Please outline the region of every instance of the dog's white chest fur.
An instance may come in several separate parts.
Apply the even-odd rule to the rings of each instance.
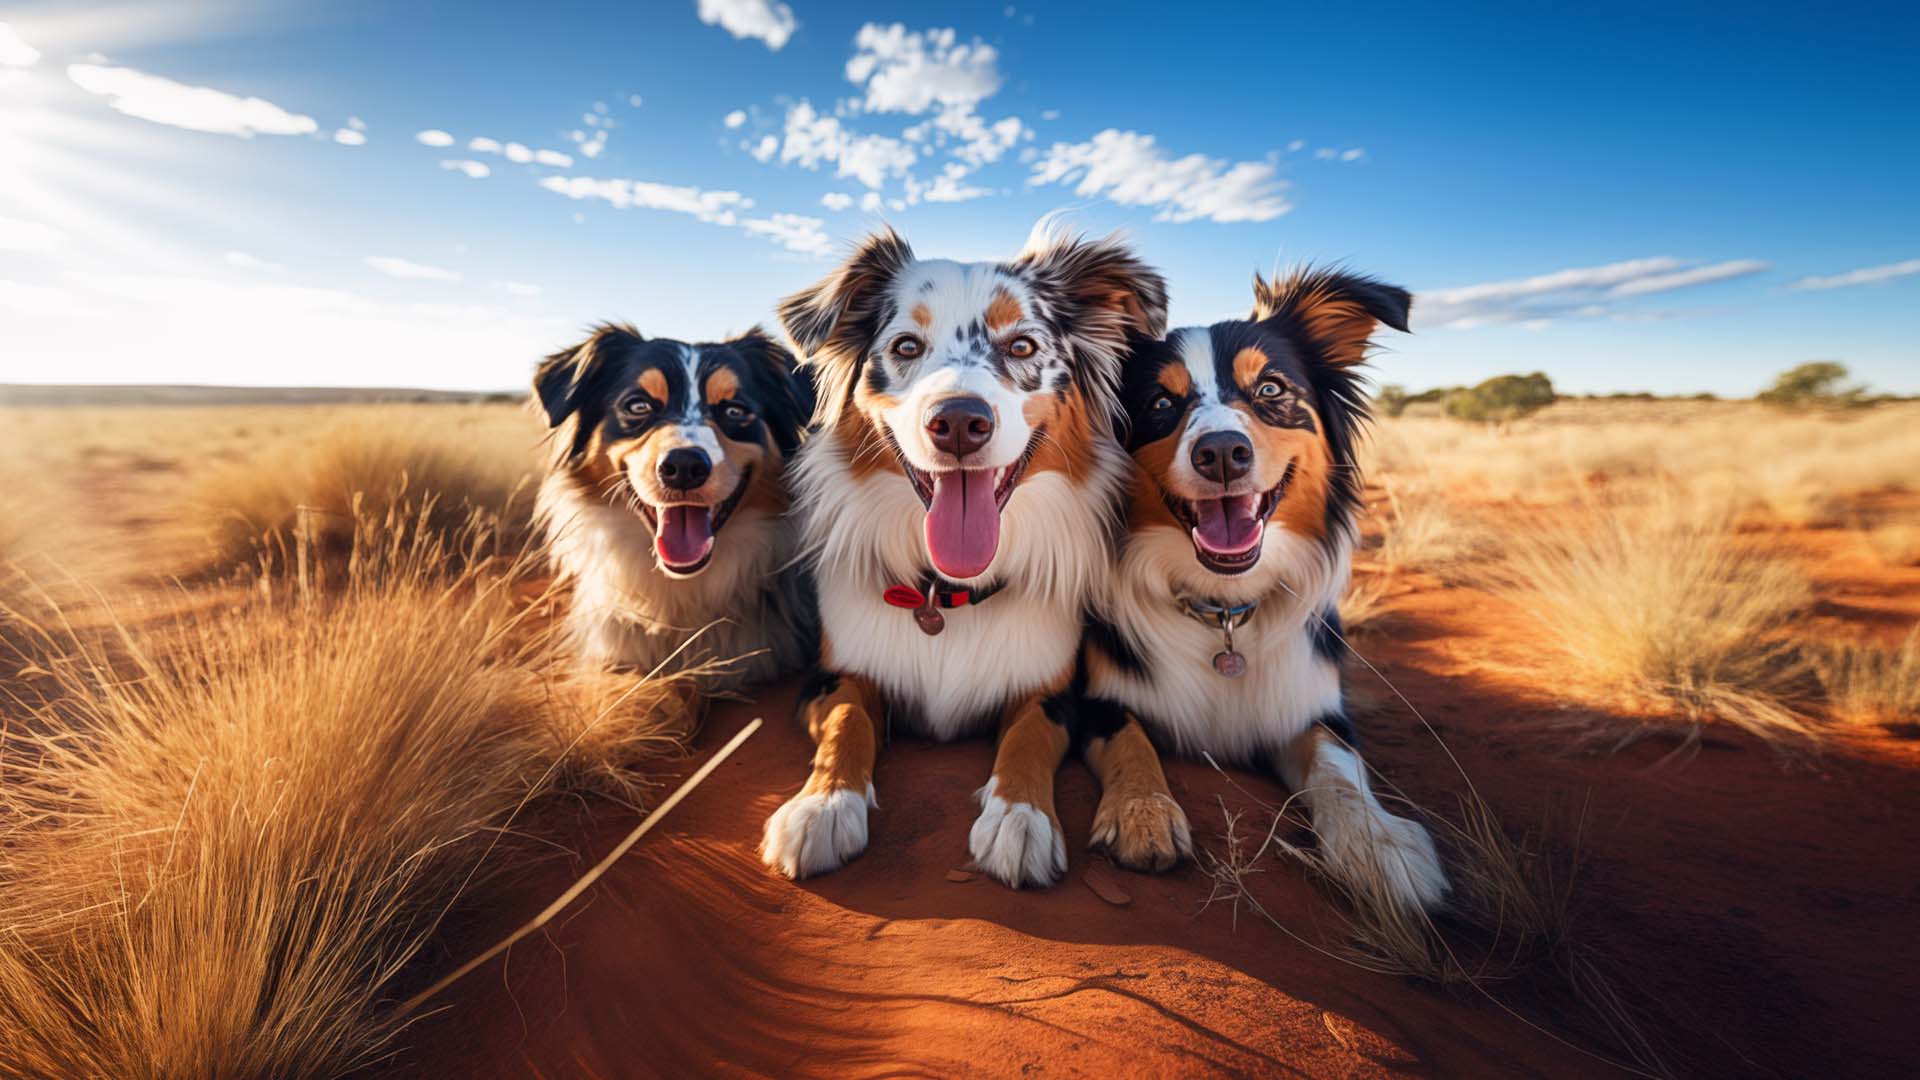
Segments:
[[[1316,615],[1334,604],[1345,585],[1347,557],[1343,547],[1333,559],[1318,544],[1269,525],[1260,562],[1229,587],[1240,591],[1223,598],[1233,604],[1259,598],[1259,605],[1233,633],[1234,648],[1246,658],[1246,672],[1239,678],[1223,677],[1211,660],[1226,644],[1221,627],[1192,618],[1181,605],[1181,590],[1218,589],[1218,580],[1198,580],[1188,539],[1172,529],[1148,530],[1134,537],[1097,604],[1098,611],[1136,650],[1147,668],[1142,675],[1107,666],[1097,668],[1089,688],[1091,694],[1121,703],[1183,754],[1209,753],[1227,760],[1246,761],[1281,748],[1319,718],[1342,710],[1340,667],[1314,649]]]
[[[930,571],[923,536],[925,510],[904,478],[888,470],[855,477],[839,440],[829,434],[810,440],[795,465],[804,542],[813,561],[828,668],[869,678],[900,708],[893,719],[924,735],[947,740],[991,724],[1003,708],[1060,680],[1074,665],[1085,602],[1111,560],[1104,510],[1117,491],[1127,462],[1118,447],[1100,443],[1083,473],[1073,477],[1054,471],[1032,474],[1012,494],[1003,515],[999,549],[985,576],[969,584],[998,583],[1003,587],[979,604],[944,610],[945,630],[934,637],[922,633],[910,611],[886,604],[881,595],[889,585],[918,585]]]
[[[708,567],[693,578],[670,578],[655,562],[652,532],[632,510],[587,498],[570,479],[556,474],[542,483],[535,514],[546,530],[550,556],[557,573],[574,585],[565,627],[578,655],[589,662],[649,671],[664,664],[668,671],[687,668],[704,661],[731,662],[724,686],[757,684],[801,667],[809,659],[797,591],[780,571],[792,558],[792,530],[783,520],[751,507],[742,507],[724,527]]]

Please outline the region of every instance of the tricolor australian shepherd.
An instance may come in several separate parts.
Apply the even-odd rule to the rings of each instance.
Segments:
[[[780,318],[820,384],[814,431],[794,465],[795,508],[818,590],[822,635],[821,670],[801,708],[817,747],[809,780],[766,823],[761,853],[768,866],[795,878],[833,870],[865,849],[876,753],[890,729],[949,739],[999,727],[998,752],[968,844],[979,867],[1009,885],[1053,883],[1066,869],[1065,844],[1052,799],[1053,775],[1069,746],[1070,691],[1084,604],[1112,563],[1116,506],[1127,479],[1127,459],[1111,436],[1122,352],[1129,332],[1157,335],[1165,329],[1164,281],[1115,240],[1091,242],[1041,228],[1023,253],[1008,262],[965,263],[919,258],[890,230],[868,238],[835,274],[783,302]]]
[[[556,572],[574,586],[566,627],[580,658],[592,663],[647,672],[672,658],[669,670],[684,669],[705,660],[740,661],[728,669],[740,684],[757,683],[804,666],[812,654],[811,610],[793,563],[782,472],[796,449],[811,400],[787,350],[756,330],[727,342],[694,344],[644,337],[628,326],[602,325],[583,343],[550,356],[537,368],[535,395],[552,428],[550,466],[535,505]]]
[[[1388,812],[1372,792],[1343,703],[1338,601],[1347,585],[1361,488],[1353,449],[1368,416],[1357,368],[1378,322],[1405,332],[1411,297],[1401,289],[1347,273],[1305,272],[1269,284],[1256,276],[1253,316],[1135,341],[1124,376],[1125,437],[1133,462],[1127,533],[1116,569],[1099,595],[1087,642],[1088,701],[1082,712],[1090,764],[1130,779],[1107,784],[1114,854],[1127,864],[1151,868],[1169,862],[1168,838],[1183,839],[1188,831],[1139,724],[1174,750],[1274,768],[1308,807],[1327,867],[1349,884],[1408,905],[1434,905],[1448,887],[1434,844],[1423,826]]]

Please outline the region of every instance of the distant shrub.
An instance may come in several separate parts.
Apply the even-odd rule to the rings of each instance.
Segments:
[[[1385,384],[1380,386],[1374,397],[1375,408],[1378,413],[1387,417],[1397,418],[1403,414],[1410,401],[1410,395],[1404,386],[1397,384]]]
[[[1779,375],[1771,386],[1757,395],[1757,401],[1784,408],[1848,407],[1872,403],[1862,385],[1845,385],[1850,373],[1844,365],[1829,361],[1816,361],[1799,365]]]
[[[1526,375],[1508,375],[1495,377],[1469,389],[1457,390],[1447,396],[1444,402],[1446,415],[1465,420],[1487,422],[1503,422],[1521,418],[1552,404],[1557,399],[1550,380],[1544,373],[1536,372]]]

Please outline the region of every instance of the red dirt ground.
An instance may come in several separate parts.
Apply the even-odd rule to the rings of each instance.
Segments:
[[[983,878],[953,883],[992,750],[985,740],[945,746],[900,739],[882,755],[869,852],[838,873],[794,885],[765,873],[753,852],[763,818],[802,783],[811,749],[792,721],[790,689],[749,706],[724,706],[711,717],[694,755],[700,761],[755,714],[769,723],[557,924],[451,989],[385,1065],[386,1075],[499,1077],[753,1075],[1585,1076],[1620,1073],[1568,1044],[1599,1050],[1522,993],[1496,987],[1528,1021],[1467,989],[1443,990],[1357,969],[1224,902],[1202,910],[1211,882],[1191,863],[1158,878],[1110,870],[1132,901],[1115,907],[1084,882],[1095,858],[1082,851],[1097,793],[1084,766],[1062,769],[1057,801],[1072,851],[1069,879],[1051,890],[1015,892]],[[1393,602],[1390,628],[1358,643],[1435,725],[1509,830],[1543,827],[1569,848],[1582,815],[1573,935],[1605,962],[1677,1074],[1877,1077],[1909,1073],[1920,1056],[1911,1003],[1920,987],[1920,857],[1910,825],[1920,818],[1920,744],[1873,732],[1838,740],[1817,759],[1793,763],[1744,738],[1715,736],[1688,756],[1654,740],[1610,757],[1560,755],[1522,720],[1552,708],[1550,691],[1474,661],[1526,648],[1526,627],[1483,594],[1426,581]],[[1360,724],[1370,760],[1417,802],[1445,815],[1461,780],[1413,716],[1396,706]],[[1265,825],[1250,796],[1277,803],[1284,793],[1268,781],[1180,761],[1169,772],[1202,847],[1221,849],[1222,803]],[[1337,944],[1332,901],[1293,865],[1270,857],[1250,886],[1268,911],[1306,943]],[[568,884],[582,864],[556,860],[531,873],[512,905],[485,912],[463,930],[455,957],[501,937]],[[1837,593],[1911,618],[1920,606],[1920,573],[1835,563]],[[578,846],[595,859],[634,824],[626,814],[605,814]]]

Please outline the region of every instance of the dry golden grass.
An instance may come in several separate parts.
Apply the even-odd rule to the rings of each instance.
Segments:
[[[1825,692],[1829,715],[1833,720],[1852,725],[1876,725],[1910,731],[1920,727],[1920,627],[1916,627],[1897,649],[1857,643],[1840,643],[1816,652],[1814,661]]]
[[[1510,537],[1502,564],[1489,572],[1490,582],[1531,619],[1556,655],[1542,677],[1567,688],[1578,700],[1634,719],[1568,713],[1564,730],[1577,738],[1622,746],[1648,734],[1677,733],[1691,741],[1709,721],[1728,723],[1782,746],[1804,742],[1813,733],[1808,720],[1791,702],[1804,691],[1808,672],[1798,650],[1780,633],[1812,600],[1807,574],[1792,560],[1739,538],[1729,513],[1671,496],[1637,504],[1596,507],[1575,522]]]
[[[304,440],[274,441],[249,458],[201,475],[184,501],[183,515],[189,525],[204,530],[215,568],[247,567],[282,558],[302,537],[320,551],[337,551],[350,542],[355,521],[398,517],[441,537],[471,536],[477,518],[498,525],[491,531],[502,548],[515,551],[528,540],[535,459],[524,448],[463,438],[453,429],[422,426],[404,429],[374,419],[336,419]]]
[[[1392,574],[1415,569],[1450,578],[1490,552],[1491,540],[1487,529],[1456,503],[1435,492],[1405,493],[1389,482],[1385,510],[1381,515],[1382,538],[1377,548],[1362,556],[1375,562],[1382,571]]]
[[[391,1003],[429,978],[421,955],[445,911],[509,866],[532,801],[600,768],[586,739],[609,717],[633,725],[680,702],[645,683],[616,703],[574,695],[580,713],[541,713],[549,700],[545,636],[507,593],[507,574],[470,572],[447,580],[445,537],[416,531],[380,547],[334,592],[291,584],[255,593],[237,609],[121,632],[110,644],[80,645],[53,661],[53,693],[0,700],[7,724],[0,802],[0,1076],[335,1076],[370,1058],[397,1029]],[[636,725],[615,745],[630,750],[649,733]]]
[[[1920,565],[1920,522],[1903,522],[1871,523],[1862,526],[1861,534],[1877,557],[1889,566],[1904,567]]]

